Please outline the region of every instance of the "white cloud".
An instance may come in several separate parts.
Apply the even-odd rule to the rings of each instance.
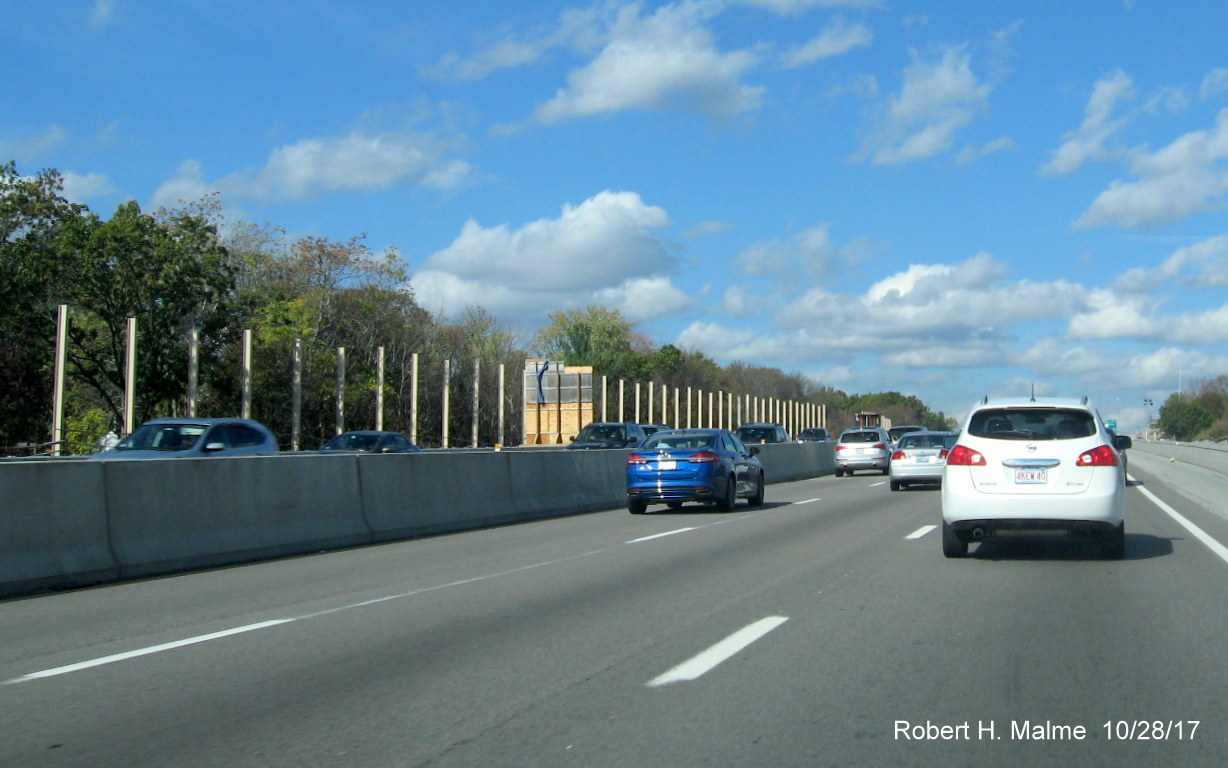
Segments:
[[[1090,340],[1131,339],[1176,344],[1211,344],[1228,342],[1228,304],[1212,310],[1163,315],[1154,311],[1155,302],[1136,294],[1125,296],[1108,291],[1097,291],[1090,298],[1088,310],[1071,317],[1067,334],[1069,338]]]
[[[445,55],[434,65],[424,69],[424,74],[441,79],[472,80],[480,79],[498,70],[523,66],[536,62],[546,52],[561,46],[591,44],[593,38],[599,36],[597,11],[590,9],[569,9],[562,13],[555,27],[541,34],[521,39],[510,38],[499,41],[468,58],[452,53]]]
[[[51,126],[41,133],[37,135],[15,140],[0,140],[0,157],[6,160],[13,159],[19,162],[27,162],[32,161],[51,152],[61,146],[67,138],[67,132],[61,126]]]
[[[881,0],[741,0],[744,4],[764,8],[782,16],[795,15],[817,7],[830,8],[846,7],[851,8],[870,8],[882,6]]]
[[[1199,90],[1199,97],[1205,100],[1228,91],[1228,68],[1218,67],[1213,69],[1204,77]]]
[[[770,276],[794,284],[801,278],[817,276],[835,270],[839,260],[839,249],[829,236],[830,224],[826,223],[810,227],[784,241],[776,239],[753,244],[742,251],[735,259],[745,276]]]
[[[115,0],[95,0],[91,15],[91,23],[96,27],[104,26],[109,22],[115,11]]]
[[[1220,111],[1213,129],[1187,133],[1160,150],[1151,153],[1145,146],[1130,151],[1130,169],[1137,178],[1132,181],[1114,180],[1073,225],[1078,230],[1113,224],[1126,228],[1157,225],[1182,219],[1196,212],[1222,210],[1228,186],[1228,109]]]
[[[368,194],[400,186],[416,185],[438,189],[450,189],[460,185],[472,175],[472,167],[466,161],[450,158],[445,143],[428,136],[409,132],[370,133],[355,131],[345,136],[306,139],[274,149],[263,167],[230,174],[215,181],[207,181],[201,164],[194,160],[183,161],[177,175],[162,184],[154,195],[156,205],[172,205],[179,200],[195,199],[206,193],[217,191],[226,199],[253,199],[267,201],[303,200],[331,193]]]
[[[117,191],[108,176],[97,174],[80,174],[70,171],[65,171],[62,176],[64,198],[74,202],[84,203],[93,198],[115,194]]]
[[[151,201],[153,206],[158,207],[173,208],[181,202],[198,200],[216,191],[217,186],[206,181],[203,166],[198,161],[189,159],[182,162],[175,176],[162,183],[155,192]]]
[[[1133,81],[1126,73],[1117,70],[1108,77],[1097,82],[1084,112],[1084,119],[1079,129],[1065,135],[1063,142],[1041,170],[1042,174],[1051,176],[1071,174],[1089,160],[1103,158],[1105,154],[1105,144],[1112,135],[1120,131],[1128,121],[1124,119],[1112,119],[1117,106],[1122,101],[1132,98],[1134,94]]]
[[[809,64],[822,59],[840,55],[856,48],[867,46],[873,41],[873,35],[867,27],[861,24],[847,25],[841,20],[835,20],[827,25],[818,36],[787,52],[782,57],[782,67],[793,68]]]
[[[973,343],[957,345],[933,345],[908,349],[884,356],[883,361],[886,365],[908,368],[963,368],[1002,365],[1003,355],[998,345],[975,340]]]
[[[1118,290],[1130,292],[1148,291],[1165,282],[1181,278],[1186,284],[1207,287],[1228,286],[1228,235],[1219,235],[1179,249],[1154,268],[1133,268],[1119,277],[1116,283]]]
[[[720,314],[736,318],[743,318],[753,315],[756,308],[754,299],[756,294],[739,284],[734,284],[727,288],[722,297],[720,305]]]
[[[565,205],[558,218],[533,221],[517,229],[504,225],[485,227],[470,219],[450,246],[430,255],[410,282],[424,307],[449,314],[474,303],[522,317],[538,316],[543,320],[548,313],[559,308],[597,303],[622,307],[641,319],[689,307],[688,299],[666,277],[677,265],[671,246],[656,233],[671,222],[662,208],[646,205],[636,193],[604,191],[577,205]],[[652,306],[632,306],[641,301]]]
[[[878,122],[863,145],[860,158],[869,157],[876,165],[893,165],[930,157],[949,150],[953,145],[958,131],[988,109],[988,97],[993,87],[978,80],[972,70],[970,56],[960,48],[948,48],[937,62],[926,62],[914,51],[912,64],[904,71],[904,82],[900,93],[888,100]]]
[[[721,8],[717,6],[694,0],[663,6],[651,15],[641,18],[639,5],[621,7],[609,33],[609,41],[591,63],[569,74],[567,87],[559,90],[554,98],[540,105],[535,112],[536,122],[550,124],[568,119],[630,110],[691,111],[719,118],[728,118],[758,108],[764,89],[741,84],[740,77],[757,63],[757,57],[747,50],[722,53],[716,49],[711,33],[701,23]]]
[[[682,237],[690,239],[700,239],[719,234],[732,229],[734,225],[729,222],[711,220],[700,222],[690,227],[682,233]]]
[[[992,154],[1003,151],[1012,151],[1018,146],[1013,139],[1003,136],[978,147],[970,145],[961,150],[956,159],[960,165],[970,164]]]
[[[696,322],[684,331],[679,341],[703,350],[721,360],[746,359],[795,366],[802,362],[831,362],[871,353],[882,363],[912,368],[967,368],[1004,364],[1014,328],[1021,323],[1048,324],[1087,310],[1088,290],[1061,280],[1049,283],[1006,282],[1006,265],[984,252],[957,265],[916,265],[877,282],[860,295],[839,293],[816,287],[780,309],[773,318],[776,330],[759,333],[711,322]],[[732,290],[726,293],[725,308],[736,308],[744,303],[744,297]]]
[[[619,286],[600,290],[593,293],[596,303],[620,311],[622,315],[634,323],[689,310],[695,302],[683,291],[676,287],[668,277],[659,275],[649,277],[635,277],[627,280]]]
[[[683,348],[703,350],[708,354],[725,361],[742,360],[750,360],[759,361],[778,357],[779,349],[765,349],[763,341],[756,338],[756,334],[752,331],[741,328],[730,328],[720,324],[695,321],[679,334],[676,344]]]
[[[1039,375],[1047,377],[1078,377],[1088,388],[1103,391],[1120,391],[1127,388],[1161,387],[1170,392],[1176,383],[1176,372],[1183,371],[1188,380],[1202,377],[1211,378],[1221,375],[1228,367],[1228,357],[1209,355],[1199,351],[1169,347],[1122,356],[1107,356],[1096,350],[1085,347],[1075,346],[1058,339],[1044,339],[1020,355],[1019,362],[1032,367]]]
[[[430,137],[408,132],[371,134],[354,131],[347,136],[306,139],[275,149],[262,169],[233,175],[221,182],[226,189],[243,197],[280,200],[298,200],[330,192],[369,193],[404,185],[419,185],[439,189],[455,188],[470,174],[471,168],[467,162],[446,157],[446,149]]]

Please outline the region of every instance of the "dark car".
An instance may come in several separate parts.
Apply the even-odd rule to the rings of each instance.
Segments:
[[[928,431],[926,427],[919,425],[902,425],[892,427],[887,430],[890,438],[893,444],[898,443],[901,437],[905,434],[912,432]]]
[[[163,418],[148,421],[117,443],[114,448],[96,454],[91,458],[103,460],[229,456],[270,455],[278,452],[278,441],[271,431],[256,421],[238,418]]]
[[[319,449],[324,453],[401,453],[416,452],[421,450],[418,446],[411,442],[409,438],[400,433],[388,431],[364,430],[356,430],[341,433],[332,438]]]
[[[663,424],[641,424],[640,426],[647,437],[658,431],[667,430],[672,430],[671,426]]]
[[[791,442],[788,433],[782,425],[773,423],[752,423],[740,426],[733,432],[741,441],[748,444],[779,443]]]
[[[677,510],[685,501],[714,503],[722,510],[733,510],[737,498],[746,498],[751,506],[761,505],[764,499],[765,485],[764,468],[758,456],[758,448],[748,447],[729,431],[722,429],[686,429],[656,432],[628,457],[626,474],[627,482],[628,509],[633,514],[645,514],[648,504],[663,503]]]
[[[594,449],[627,448],[639,445],[646,437],[643,429],[636,422],[593,422],[583,428],[568,447],[572,449]]]
[[[828,430],[824,428],[814,427],[810,427],[802,430],[798,435],[798,440],[801,442],[813,441],[814,442],[825,442],[830,440],[830,436]]]

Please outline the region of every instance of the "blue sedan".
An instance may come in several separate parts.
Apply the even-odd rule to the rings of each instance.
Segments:
[[[655,432],[629,455],[627,463],[628,510],[633,514],[644,514],[651,503],[664,503],[677,510],[686,501],[713,503],[724,511],[733,510],[737,498],[746,498],[751,506],[762,505],[764,498],[764,468],[758,456],[758,448],[748,448],[727,429],[687,429]]]

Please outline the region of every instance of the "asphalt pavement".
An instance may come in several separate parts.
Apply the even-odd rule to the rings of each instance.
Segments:
[[[961,561],[941,557],[937,490],[889,491],[885,476],[866,474],[769,486],[766,505],[727,513],[697,507],[637,516],[618,510],[0,603],[0,766],[1054,766],[1228,765],[1227,683],[1228,579],[1228,523],[1220,509],[1228,478],[1196,477],[1159,456],[1131,455],[1125,560],[1101,561],[1094,546],[1075,541],[986,542]]]

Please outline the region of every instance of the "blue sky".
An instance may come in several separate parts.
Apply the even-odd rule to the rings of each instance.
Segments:
[[[700,350],[722,363],[738,360],[796,371],[848,392],[901,391],[954,415],[984,394],[1088,394],[1129,431],[1182,384],[1228,374],[1228,111],[1228,2],[1147,0],[920,2],[861,0],[680,0],[672,3],[301,0],[63,0],[38,4],[0,1],[0,160],[15,159],[21,172],[60,169],[69,195],[106,218],[125,199],[149,209],[218,192],[229,216],[341,241],[365,232],[369,246],[401,252],[420,303],[443,316],[481,305],[526,342],[553,310],[599,304],[619,309],[653,340]]]

